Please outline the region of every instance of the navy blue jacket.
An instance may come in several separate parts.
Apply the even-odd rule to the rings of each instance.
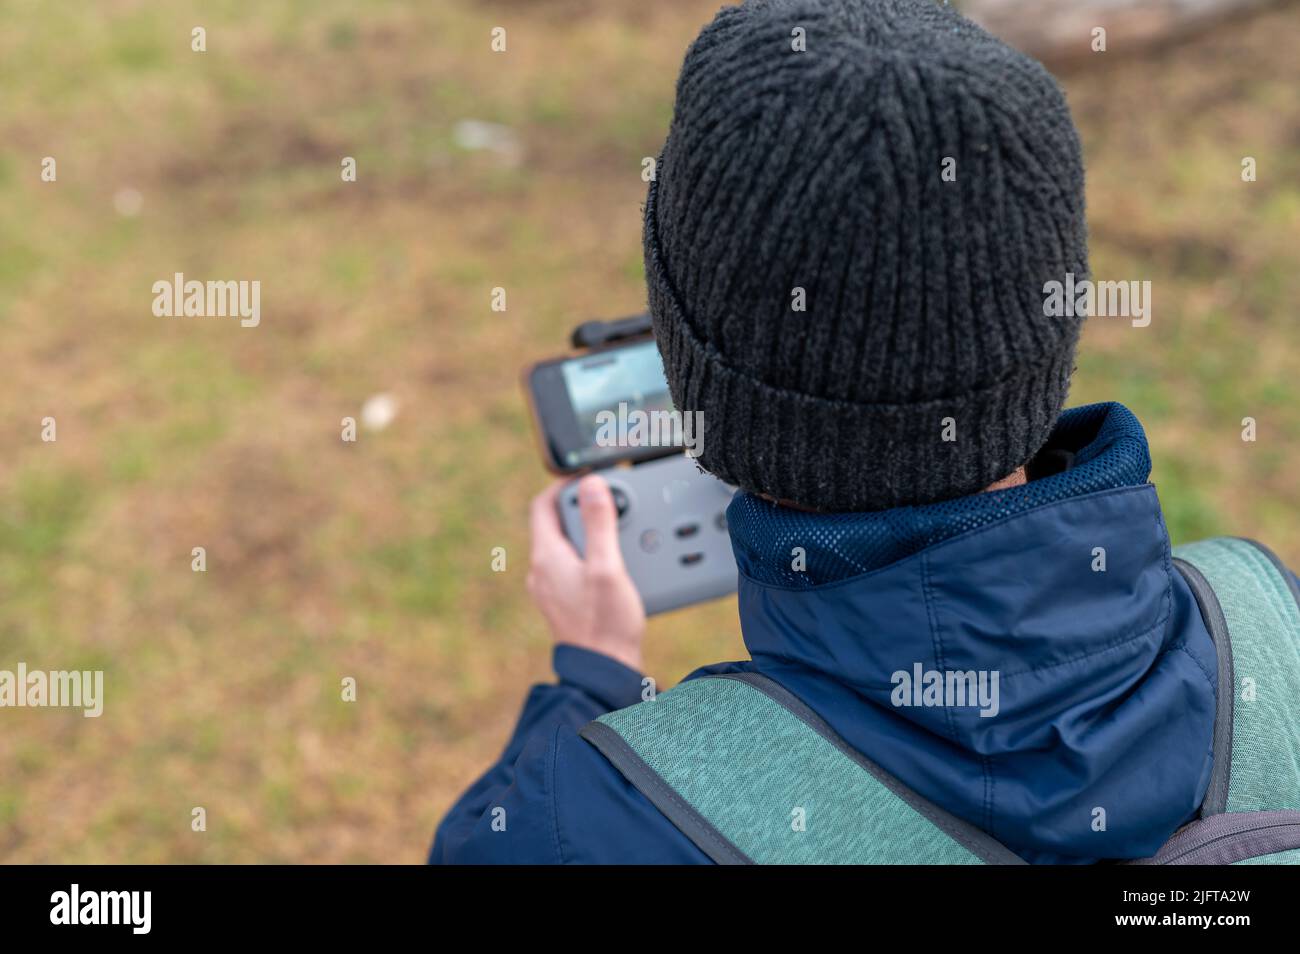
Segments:
[[[740,573],[738,605],[749,661],[708,666],[687,678],[715,672],[757,671],[780,683],[809,705],[852,746],[930,800],[984,830],[1031,862],[1077,863],[1152,855],[1200,806],[1211,774],[1217,655],[1190,591],[1173,565],[1142,428],[1127,409],[1110,403],[1066,411],[1026,485],[930,506],[857,514],[809,514],[778,507],[742,492],[730,504],[728,518]],[[513,736],[498,762],[461,797],[438,827],[429,861],[437,863],[710,863],[708,859],[577,732],[602,713],[640,702],[642,675],[591,651],[560,645],[553,656],[558,682],[532,688]],[[977,709],[899,707],[890,702],[893,672],[927,669],[990,670],[1000,674],[1000,710],[995,718],[980,718]],[[1106,810],[1106,831],[1093,831],[1096,808]],[[796,547],[803,547],[805,566],[792,567]]]

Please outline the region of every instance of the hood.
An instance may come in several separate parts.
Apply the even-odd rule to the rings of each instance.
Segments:
[[[993,835],[1030,862],[1076,862],[1149,856],[1197,810],[1208,785],[1216,686],[1215,651],[1189,590],[1173,567],[1144,434],[1135,417],[1119,404],[1104,404],[1065,411],[1046,449],[1074,461],[1071,467],[1021,486],[929,506],[850,514],[804,513],[739,493],[727,512],[740,573],[739,605],[743,635],[755,666],[799,695],[853,746],[921,794]]]

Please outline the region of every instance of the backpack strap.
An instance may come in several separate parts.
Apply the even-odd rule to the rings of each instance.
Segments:
[[[1174,548],[1174,562],[1190,587],[1217,648],[1218,688],[1213,739],[1214,765],[1199,819],[1183,827],[1153,856],[1130,864],[1300,864],[1300,588],[1276,556],[1261,544],[1240,538],[1216,538]]]
[[[1193,590],[1219,652],[1219,688],[1214,739],[1215,766],[1202,817],[1215,814],[1300,808],[1300,589],[1275,555],[1261,544],[1240,538],[1216,538],[1174,548],[1175,561]]]
[[[980,864],[1024,864],[1021,859],[983,832],[924,799],[847,744],[803,702],[774,681],[754,673],[737,673],[690,679],[646,702],[605,715],[583,728],[580,733],[700,849],[717,863]]]
[[[1024,864],[1021,859],[989,835],[934,805],[848,745],[808,706],[776,682],[754,673],[734,673],[689,680],[649,701],[602,716],[580,733],[705,854],[717,863]],[[1219,686],[1213,742],[1215,762],[1199,820],[1184,827],[1152,858],[1136,864],[1235,863],[1300,863],[1300,588],[1271,551],[1250,540],[1219,538],[1175,548],[1174,561],[1192,591],[1217,648]]]

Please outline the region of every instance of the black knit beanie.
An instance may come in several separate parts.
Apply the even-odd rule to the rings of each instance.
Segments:
[[[675,112],[645,207],[644,245],[650,309],[675,405],[703,413],[702,466],[745,489],[818,510],[870,510],[949,499],[978,492],[1026,463],[1045,443],[1065,400],[1082,318],[1045,316],[1045,282],[1088,279],[1083,173],[1079,142],[1063,94],[1044,67],[933,0],[754,0],[722,10],[689,48],[678,82]]]

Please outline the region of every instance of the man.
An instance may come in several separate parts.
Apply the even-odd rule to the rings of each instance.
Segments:
[[[553,487],[533,501],[530,592],[555,635],[557,684],[534,687],[506,752],[439,825],[432,862],[697,863],[724,860],[978,860],[1074,863],[1153,856],[1178,828],[1228,805],[1221,681],[1233,678],[1190,581],[1172,562],[1141,424],[1114,403],[1063,411],[1082,318],[1049,316],[1043,302],[1049,283],[1088,277],[1081,149],[1061,90],[1041,66],[929,0],[758,0],[722,10],[688,51],[678,83],[675,116],[646,202],[644,240],[650,311],[676,406],[705,414],[705,469],[741,488],[727,515],[740,574],[739,613],[751,661],[712,665],[650,702],[640,669],[644,615],[619,553],[614,506],[600,476],[579,484],[589,555],[580,560],[560,531]]]

